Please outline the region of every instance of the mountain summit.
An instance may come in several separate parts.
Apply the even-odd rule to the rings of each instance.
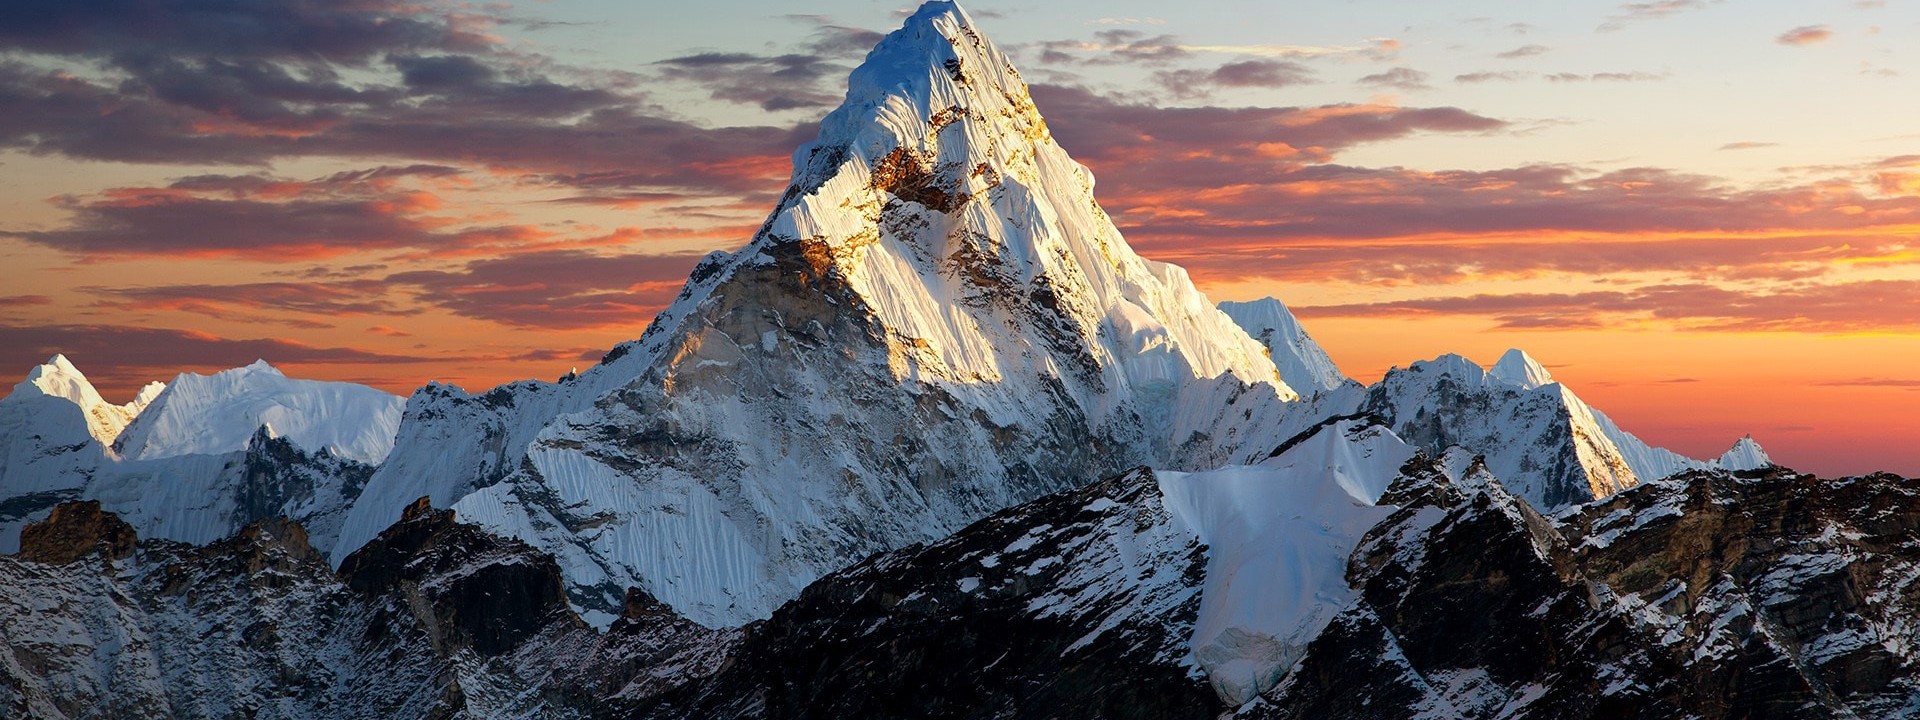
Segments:
[[[824,119],[817,139],[795,152],[791,184],[753,241],[736,253],[710,255],[641,338],[616,348],[598,367],[561,383],[519,383],[479,396],[432,385],[412,398],[395,448],[349,516],[335,560],[395,520],[401,507],[421,494],[500,533],[521,537],[560,557],[577,604],[609,619],[633,585],[701,623],[730,626],[764,616],[815,578],[878,551],[940,538],[991,512],[1131,466],[1189,467],[1266,440],[1214,430],[1226,419],[1273,418],[1295,397],[1262,347],[1196,290],[1183,269],[1136,256],[1096,202],[1091,174],[1055,143],[1019,74],[957,5],[925,4],[877,45],[851,76],[845,103]]]

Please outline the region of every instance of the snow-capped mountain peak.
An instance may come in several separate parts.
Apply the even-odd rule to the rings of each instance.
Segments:
[[[1775,464],[1757,442],[1749,434],[1734,443],[1735,444],[1712,463],[1714,467],[1731,471],[1757,470],[1770,467]]]
[[[1298,392],[1307,393],[1337,389],[1348,381],[1325,351],[1306,332],[1297,319],[1279,299],[1270,297],[1248,302],[1225,301],[1218,306],[1245,331],[1266,346],[1284,381]]]
[[[1555,382],[1546,369],[1532,357],[1520,349],[1515,348],[1507,350],[1488,372],[1489,378],[1523,389],[1531,389],[1547,385]]]
[[[816,138],[796,151],[790,183],[764,225],[741,251],[710,255],[694,270],[684,290],[637,341],[617,347],[603,364],[566,383],[515,383],[478,396],[443,388],[424,389],[410,401],[400,442],[349,516],[334,557],[390,524],[400,504],[424,494],[493,530],[527,540],[559,556],[577,602],[609,619],[632,585],[705,625],[736,625],[765,616],[809,581],[874,552],[937,539],[993,511],[1137,465],[1196,467],[1265,442],[1221,427],[1225,419],[1274,418],[1296,397],[1262,347],[1196,289],[1183,269],[1136,256],[1092,195],[1093,176],[1055,143],[1018,72],[958,6],[929,2],[879,43],[850,77],[845,102],[824,119]]]
[[[404,399],[363,385],[290,378],[263,359],[249,365],[206,375],[185,372],[156,394],[120,436],[114,446],[128,459],[153,459],[192,454],[216,454],[244,449],[258,427],[267,423],[300,448],[310,451],[325,450],[344,458],[377,465],[390,450]]]
[[[57,354],[48,361],[30,370],[25,380],[14,387],[13,394],[21,397],[42,396],[65,399],[79,407],[86,418],[88,433],[103,445],[110,445],[139,412],[145,407],[164,385],[155,382],[144,388],[134,401],[124,405],[115,405],[106,401],[81,371],[62,354]]]
[[[1555,509],[1609,495],[1640,481],[1600,417],[1565,386],[1552,382],[1543,369],[1523,353],[1509,352],[1491,373],[1464,356],[1450,354],[1389,371],[1381,382],[1371,387],[1364,409],[1390,420],[1392,429],[1407,441],[1436,455],[1454,444],[1485,455],[1488,468],[1514,491],[1539,508]]]

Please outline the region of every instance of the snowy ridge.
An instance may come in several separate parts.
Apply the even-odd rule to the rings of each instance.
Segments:
[[[1394,510],[1374,505],[1415,450],[1383,427],[1342,419],[1263,463],[1196,473],[1161,473],[1160,486],[1169,510],[1209,546],[1209,562],[1193,637],[1193,654],[1228,705],[1242,705],[1274,685],[1327,624],[1354,600],[1346,578],[1348,557],[1367,531]]]
[[[350,383],[290,379],[263,360],[248,366],[206,375],[187,373],[177,376],[127,427],[115,444],[120,453],[130,459],[158,459],[183,455],[219,453],[242,449],[263,424],[307,451],[327,451],[341,457],[373,465],[381,462],[391,448],[404,399],[369,387]]]
[[[1251,336],[1265,345],[1285,382],[1302,394],[1334,390],[1349,382],[1325,351],[1307,333],[1295,317],[1281,301],[1271,297],[1248,302],[1225,301],[1218,307]]]

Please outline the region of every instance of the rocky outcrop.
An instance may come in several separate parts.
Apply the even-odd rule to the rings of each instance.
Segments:
[[[132,553],[136,540],[135,530],[114,514],[103,512],[98,501],[65,501],[54,507],[47,519],[27,525],[21,532],[21,545],[18,557],[24,561],[58,564],[72,563],[86,557],[98,556],[108,560],[123,559]]]
[[[454,511],[433,509],[424,497],[407,507],[400,521],[347,558],[340,568],[341,579],[348,587],[365,594],[398,600],[425,628],[438,652],[449,653],[469,648],[486,658],[505,653],[553,623],[578,623],[567,602],[560,571],[553,559],[517,540],[491,535],[472,525],[457,522]]]
[[[1899,478],[1884,475],[1828,481],[1780,470],[1747,473],[1697,472],[1634,488],[1555,520],[1543,517],[1476,469],[1456,482],[1435,466],[1404,478],[1384,501],[1404,504],[1353,557],[1349,573],[1364,597],[1315,641],[1299,670],[1250,714],[1283,718],[1540,717],[1738,718],[1891,717],[1910,707],[1918,686],[1910,640],[1920,602],[1920,544],[1912,539],[1920,509],[1920,495]]]

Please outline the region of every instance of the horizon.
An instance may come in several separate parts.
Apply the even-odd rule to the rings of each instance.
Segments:
[[[1018,63],[1059,142],[1100,179],[1095,193],[1140,255],[1185,266],[1213,302],[1274,296],[1289,306],[1349,377],[1370,384],[1391,368],[1453,352],[1488,366],[1508,347],[1526,349],[1568,387],[1650,443],[1708,459],[1750,434],[1782,465],[1825,475],[1920,471],[1912,449],[1920,423],[1900,417],[1920,389],[1920,250],[1920,138],[1898,128],[1920,95],[1896,79],[1915,52],[1892,39],[1920,27],[1907,4],[1741,7],[1685,1],[1518,13],[1488,2],[1423,6],[1398,23],[1349,7],[1293,29],[1253,29],[1213,6],[1180,17],[1125,12],[1146,3],[1059,5],[1027,12],[968,2],[976,23]],[[726,14],[727,4],[671,8],[652,18],[613,3],[403,9],[378,2],[294,18],[251,18],[283,33],[200,38],[193,18],[140,35],[101,8],[76,4],[41,17],[0,17],[0,88],[24,99],[0,132],[8,320],[0,329],[17,374],[62,353],[114,401],[149,383],[266,360],[294,377],[359,382],[403,395],[433,380],[474,391],[528,377],[552,380],[639,335],[703,253],[744,246],[783,188],[791,155],[844,90],[847,70],[899,19],[897,8],[850,2],[820,3],[821,16]],[[1800,72],[1777,77],[1799,102],[1766,118],[1730,99],[1788,94],[1747,65]],[[1655,44],[1647,57],[1621,55],[1623,46],[1694,37],[1702,27],[1717,31],[1699,48]],[[1865,107],[1856,128],[1833,127],[1830,100],[1848,96]]]

